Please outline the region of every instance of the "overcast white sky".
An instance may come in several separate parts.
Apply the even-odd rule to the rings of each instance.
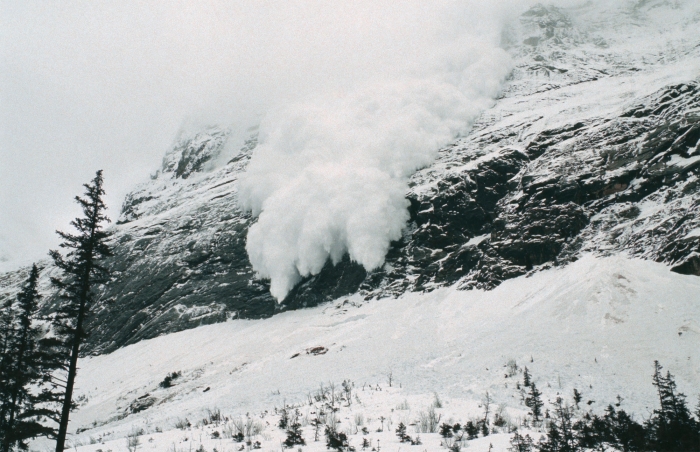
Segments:
[[[412,74],[432,64],[440,65],[451,59],[466,30],[493,43],[505,17],[518,11],[509,0],[491,0],[487,2],[358,0],[345,2],[311,1],[122,1],[4,1],[0,1],[0,258],[0,269],[41,258],[58,243],[53,230],[68,228],[68,222],[78,214],[72,199],[99,168],[105,170],[107,201],[115,220],[123,195],[157,169],[164,153],[184,123],[196,126],[211,123],[246,124],[258,121],[270,108],[335,92],[342,92],[398,74]]]

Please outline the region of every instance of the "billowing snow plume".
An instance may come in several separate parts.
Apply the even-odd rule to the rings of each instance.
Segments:
[[[500,2],[490,1],[465,6],[446,1],[429,10],[411,5],[399,13],[381,7],[383,33],[373,49],[366,51],[376,54],[366,61],[361,58],[352,62],[365,69],[353,73],[353,77],[299,100],[280,105],[264,117],[260,129],[260,142],[240,183],[240,204],[259,218],[249,231],[247,249],[252,265],[261,277],[271,279],[271,294],[281,301],[302,277],[319,273],[329,259],[336,264],[347,252],[351,259],[372,270],[382,266],[391,241],[399,239],[408,219],[407,178],[419,168],[431,163],[440,147],[451,143],[492,102],[509,70],[509,58],[499,47],[500,26],[497,19],[503,15]],[[377,48],[397,46],[403,58],[392,57],[390,52],[377,52]],[[333,42],[346,42],[346,35],[328,37]],[[354,45],[344,51],[360,53],[364,50]]]

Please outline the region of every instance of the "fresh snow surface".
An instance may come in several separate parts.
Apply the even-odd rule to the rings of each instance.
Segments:
[[[72,437],[79,451],[126,450],[126,434],[142,429],[140,450],[196,450],[201,444],[207,451],[239,451],[241,445],[228,438],[211,439],[214,430],[223,434],[225,425],[201,425],[208,411],[218,409],[229,418],[248,415],[265,426],[257,438],[264,451],[280,450],[285,434],[277,426],[276,408],[297,403],[305,425],[317,408],[308,404],[308,396],[333,382],[339,392],[343,379],[354,382],[353,404],[336,412],[340,429],[350,433],[350,444],[359,448],[363,436],[356,416],[362,416],[374,448],[379,439],[382,450],[444,450],[438,434],[421,434],[423,446],[400,444],[394,432],[398,423],[414,424],[420,412],[429,409],[437,393],[444,405],[436,410],[443,421],[462,422],[482,416],[486,391],[493,400],[492,412],[499,409],[516,425],[527,412],[516,386],[526,365],[548,401],[562,394],[570,403],[574,387],[583,393],[582,408],[600,412],[619,395],[624,399],[622,407],[643,421],[656,406],[651,377],[654,359],[676,376],[678,387],[694,405],[700,385],[700,278],[672,273],[663,264],[620,257],[596,258],[588,255],[567,267],[550,269],[507,281],[492,291],[459,291],[448,287],[428,293],[410,293],[399,298],[367,301],[355,296],[318,307],[283,313],[265,320],[234,320],[147,340],[109,354],[80,360],[77,381],[78,410],[72,414],[71,429],[87,429]],[[506,450],[510,436],[503,432],[468,442],[469,451]],[[304,426],[308,452],[325,450],[325,441],[313,442],[313,427]],[[182,373],[172,388],[160,389],[157,383],[174,370]],[[139,398],[154,402],[150,408],[132,415],[127,408]],[[175,429],[175,423],[186,418],[193,424],[188,430]],[[516,376],[506,377],[509,361],[517,364]],[[317,346],[328,350],[321,354],[307,353]],[[49,444],[36,443],[35,448],[42,449]],[[405,400],[410,409],[399,409]],[[414,425],[407,432],[415,437]]]

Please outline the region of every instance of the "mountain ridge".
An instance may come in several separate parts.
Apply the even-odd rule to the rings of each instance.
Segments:
[[[402,239],[392,244],[383,267],[370,273],[346,257],[335,266],[328,261],[320,274],[303,279],[279,305],[269,293],[267,282],[258,280],[245,251],[246,230],[256,220],[237,206],[237,182],[258,142],[254,131],[242,149],[222,166],[214,166],[227,143],[227,129],[214,126],[179,140],[165,156],[161,170],[127,196],[114,229],[113,282],[101,288],[101,300],[94,313],[88,354],[106,353],[140,340],[232,318],[263,318],[288,309],[312,306],[358,292],[365,298],[383,298],[455,285],[463,289],[491,289],[508,279],[576,260],[582,253],[621,254],[663,262],[679,273],[700,275],[700,184],[700,102],[699,98],[700,38],[692,26],[700,22],[697,13],[688,16],[665,1],[629,2],[614,11],[586,6],[568,9],[537,5],[521,16],[504,36],[504,47],[510,51],[516,66],[493,107],[485,111],[467,135],[439,151],[437,161],[414,174],[409,181],[410,220]],[[0,299],[14,295],[24,272],[20,271],[0,276]],[[49,294],[48,283],[49,266],[41,287]],[[44,310],[51,311],[54,301],[49,295]]]

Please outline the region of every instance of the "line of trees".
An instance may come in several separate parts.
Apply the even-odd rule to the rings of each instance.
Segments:
[[[62,240],[60,245],[65,254],[55,250],[49,251],[54,264],[61,274],[50,279],[58,295],[58,307],[52,315],[46,317],[40,314],[40,296],[38,286],[41,269],[33,265],[26,280],[16,298],[7,300],[0,309],[0,452],[8,452],[28,449],[28,440],[41,436],[56,439],[56,452],[64,452],[70,413],[75,406],[72,398],[81,346],[87,336],[86,323],[95,301],[95,287],[107,281],[109,273],[102,263],[111,253],[107,240],[110,234],[102,228],[109,220],[105,215],[106,207],[102,199],[104,194],[102,171],[98,171],[92,181],[85,185],[84,197],[76,196],[75,200],[81,207],[83,215],[70,223],[75,229],[74,233],[57,232]]]
[[[678,392],[673,375],[669,372],[664,373],[661,365],[655,360],[652,382],[657,391],[659,402],[659,408],[655,409],[647,420],[641,423],[623,409],[619,408],[621,399],[614,405],[610,404],[601,416],[588,412],[581,415],[577,406],[582,394],[574,390],[574,404],[570,405],[559,396],[553,404],[553,410],[544,423],[546,434],[537,443],[528,435],[522,435],[516,431],[511,440],[511,452],[577,452],[589,450],[615,450],[627,452],[647,451],[666,452],[691,452],[700,451],[700,403],[694,417],[687,405],[685,394]],[[541,418],[541,394],[527,375],[527,380],[531,395],[525,401],[536,424]]]

